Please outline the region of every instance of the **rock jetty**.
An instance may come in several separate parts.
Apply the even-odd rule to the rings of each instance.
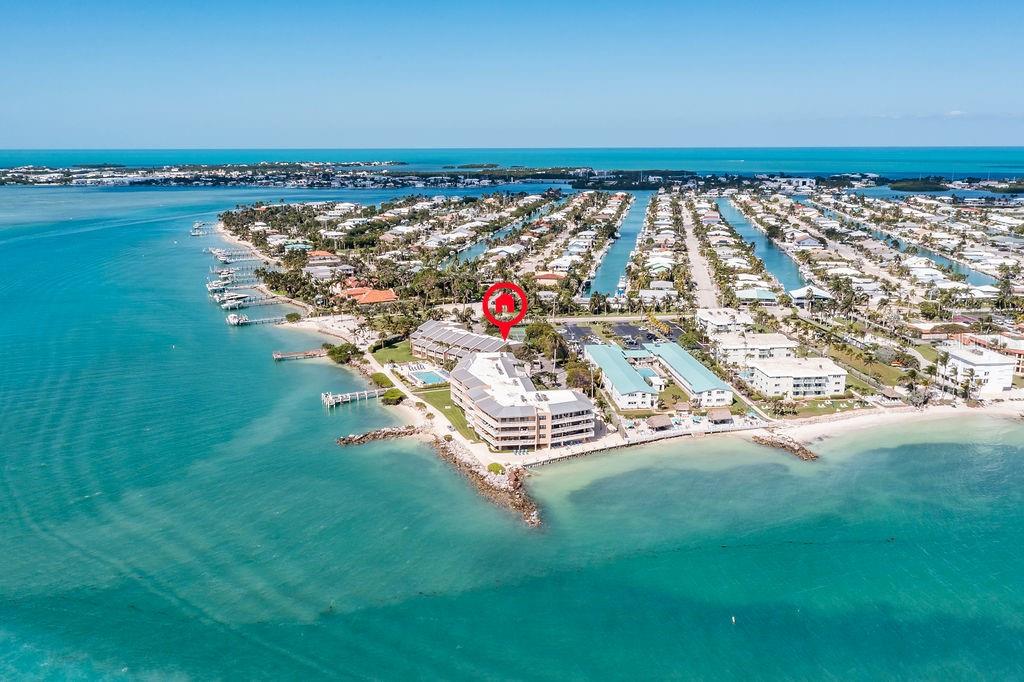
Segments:
[[[419,432],[419,426],[408,426],[383,428],[360,434],[351,434],[337,439],[338,446],[345,446],[362,444],[370,442],[412,436]]]
[[[767,435],[753,435],[752,440],[756,444],[783,450],[793,454],[803,461],[813,461],[818,459],[818,455],[796,440],[792,438],[775,434],[769,434]]]
[[[455,442],[434,437],[433,446],[440,456],[473,483],[479,493],[494,503],[519,513],[526,524],[532,527],[538,527],[542,524],[538,507],[525,490],[524,482],[527,474],[523,467],[511,467],[501,474],[491,472],[482,466],[479,461]]]

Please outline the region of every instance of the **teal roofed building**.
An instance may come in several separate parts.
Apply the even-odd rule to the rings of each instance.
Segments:
[[[584,358],[601,369],[603,380],[603,384],[618,408],[624,410],[652,409],[657,404],[658,392],[627,360],[621,348],[611,345],[596,344],[584,346]]]
[[[733,401],[733,391],[726,383],[675,342],[644,344],[643,348],[656,358],[677,383],[691,396],[691,400],[703,407],[718,407],[731,405]]]

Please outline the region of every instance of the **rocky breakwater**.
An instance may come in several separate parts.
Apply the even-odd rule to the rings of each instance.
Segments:
[[[433,446],[440,456],[473,483],[479,493],[496,504],[503,506],[520,514],[527,525],[537,527],[541,525],[539,509],[534,501],[526,492],[524,482],[527,474],[525,469],[521,467],[502,468],[498,471],[492,471],[482,465],[478,460],[455,441],[448,441],[436,436],[433,440]]]
[[[419,426],[411,426],[391,427],[383,428],[360,434],[351,434],[337,439],[337,444],[341,446],[358,445],[376,441],[413,436],[419,432]]]
[[[790,437],[772,433],[768,433],[765,435],[753,435],[752,440],[756,444],[783,450],[793,454],[803,461],[813,461],[818,459],[818,455],[796,440]]]

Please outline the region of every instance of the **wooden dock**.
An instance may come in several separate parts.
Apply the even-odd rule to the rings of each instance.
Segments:
[[[372,390],[355,391],[347,393],[333,393],[325,392],[321,394],[321,400],[325,407],[330,408],[340,404],[346,404],[350,402],[381,397],[389,389],[376,389]]]
[[[272,356],[275,361],[283,361],[305,359],[318,358],[327,356],[327,350],[322,348],[303,351],[285,352],[277,351],[273,352]]]
[[[278,324],[285,321],[285,316],[253,319],[246,317],[248,316],[232,314],[225,318],[226,323],[232,326],[244,326],[266,324]]]

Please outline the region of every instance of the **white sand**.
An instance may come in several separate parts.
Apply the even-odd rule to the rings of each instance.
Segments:
[[[846,416],[840,415],[832,415],[805,420],[795,420],[789,424],[784,422],[770,429],[775,433],[790,437],[805,444],[854,431],[868,430],[879,427],[985,415],[1011,417],[1016,417],[1024,413],[1024,401],[1006,401],[988,404],[982,407],[972,408],[961,405],[957,407],[946,405],[929,407],[922,409],[907,407],[852,413]]]

